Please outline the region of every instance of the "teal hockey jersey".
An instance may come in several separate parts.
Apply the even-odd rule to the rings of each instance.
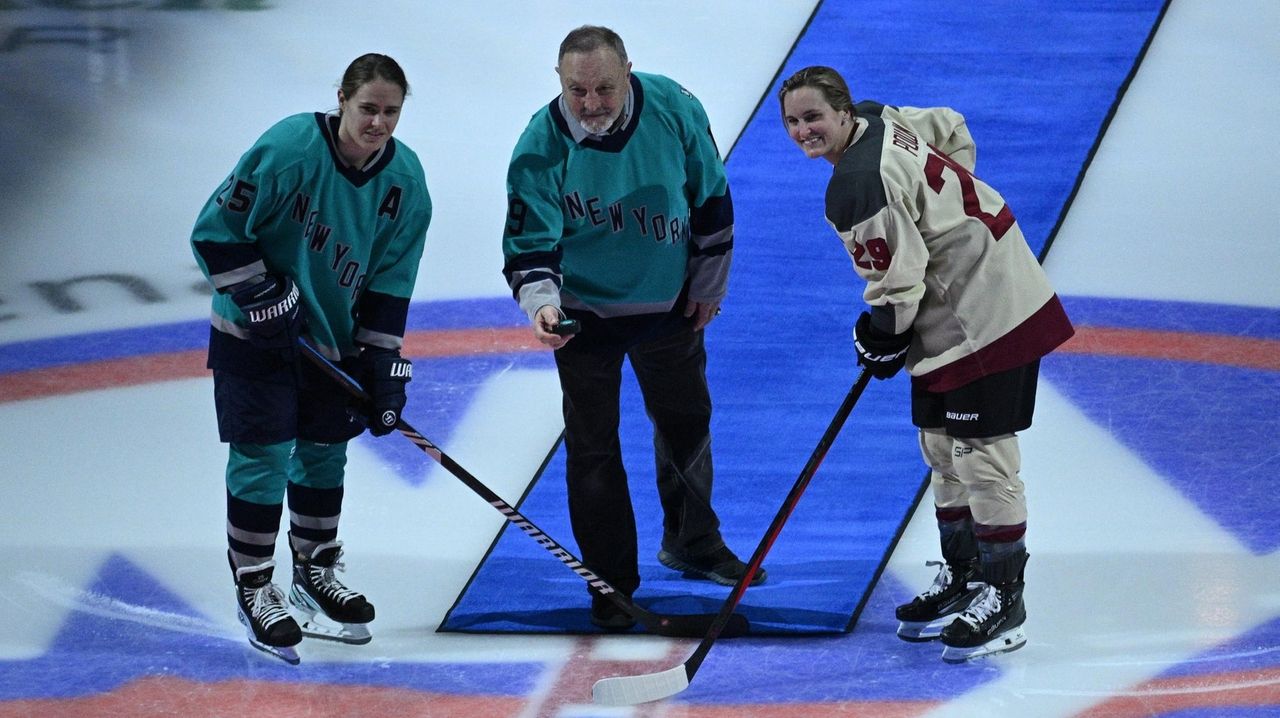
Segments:
[[[690,300],[717,303],[725,296],[733,242],[733,214],[727,179],[702,104],[669,77],[633,72],[630,77],[629,111],[619,128],[604,136],[585,134],[558,98],[534,114],[514,150],[507,177],[508,215],[503,238],[504,275],[522,309],[531,317],[545,305],[585,310],[606,318],[670,312],[687,283]]]
[[[406,320],[432,210],[424,173],[416,154],[393,137],[363,169],[346,167],[337,152],[337,115],[306,113],[289,116],[268,129],[240,160],[198,215],[190,240],[197,262],[214,288],[212,321],[214,329],[244,339],[248,336],[240,310],[225,290],[264,271],[288,275],[297,283],[308,312],[308,335],[332,360],[357,353],[357,344],[398,349],[402,344]]]

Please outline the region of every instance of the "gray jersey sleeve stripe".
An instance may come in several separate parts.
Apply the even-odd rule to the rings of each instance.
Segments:
[[[707,256],[727,253],[732,249],[733,237],[733,227],[729,226],[719,231],[709,235],[691,234],[692,243],[691,254],[695,256]]]
[[[221,291],[240,283],[266,273],[267,271],[265,264],[261,259],[251,264],[210,276],[210,281],[214,288]]]

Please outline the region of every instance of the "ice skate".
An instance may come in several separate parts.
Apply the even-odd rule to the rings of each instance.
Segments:
[[[1023,599],[1023,582],[1016,582],[997,586],[983,583],[981,595],[951,623],[942,630],[941,639],[944,645],[943,660],[949,663],[961,663],[991,655],[1013,651],[1025,645],[1027,639],[1023,626],[1026,617]]]
[[[271,561],[265,564],[241,568],[232,567],[235,577],[239,620],[247,629],[249,642],[257,649],[293,665],[299,664],[300,659],[294,647],[302,640],[302,633],[298,624],[288,612],[283,591],[271,581],[275,563]]]
[[[939,571],[931,586],[908,603],[899,605],[894,613],[900,622],[896,634],[903,640],[913,642],[925,642],[939,638],[944,627],[950,623],[981,594],[983,584],[977,581],[977,570],[976,561],[953,565],[937,561],[928,561],[927,566],[939,566]]]
[[[343,585],[335,576],[335,572],[344,570],[344,565],[338,560],[342,557],[341,543],[331,542],[317,547],[309,559],[295,554],[292,586],[289,593],[289,602],[304,618],[301,625],[302,634],[311,637],[351,644],[366,644],[372,639],[367,624],[374,619],[374,607],[363,595]]]

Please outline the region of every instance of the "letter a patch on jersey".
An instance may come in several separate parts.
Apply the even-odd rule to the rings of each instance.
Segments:
[[[394,222],[397,218],[402,200],[403,191],[399,186],[393,185],[389,190],[379,206],[378,217],[385,215]]]

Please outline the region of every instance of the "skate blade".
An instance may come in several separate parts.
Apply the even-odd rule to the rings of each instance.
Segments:
[[[250,638],[250,644],[256,649],[273,657],[295,666],[300,664],[300,657],[295,648],[291,647],[282,647],[270,646]]]
[[[958,614],[951,614],[930,622],[915,622],[901,621],[897,630],[897,636],[902,640],[909,642],[929,642],[939,639],[943,629],[953,621]]]
[[[361,645],[369,643],[372,637],[366,624],[357,624],[341,623],[329,620],[321,614],[309,616],[304,616],[304,620],[299,622],[303,635],[308,637],[354,645]]]
[[[354,645],[361,645],[369,643],[372,637],[366,624],[343,623],[330,619],[308,595],[295,584],[291,589],[289,595],[290,604],[296,616],[300,617],[299,623],[303,636]]]
[[[968,647],[959,647],[945,646],[943,651],[942,658],[944,662],[958,664],[991,656],[1015,651],[1025,645],[1027,639],[1023,627],[1019,626],[980,646]]]
[[[299,665],[300,657],[295,648],[291,646],[272,646],[262,642],[255,637],[250,622],[240,610],[237,617],[246,630],[249,643],[256,649],[281,660],[291,665]]]

